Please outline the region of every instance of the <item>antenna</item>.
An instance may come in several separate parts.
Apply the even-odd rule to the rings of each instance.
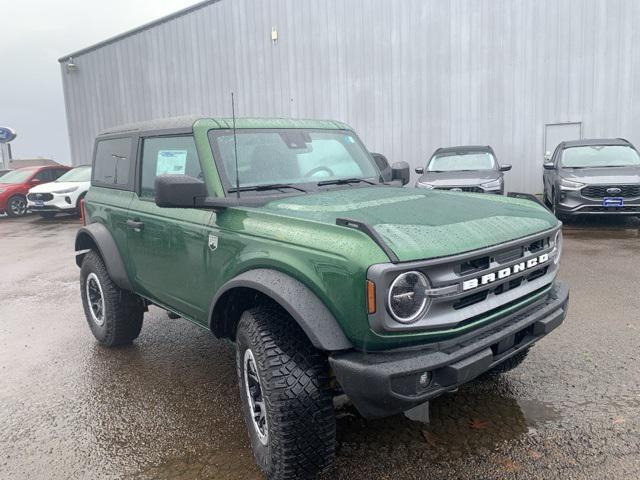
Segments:
[[[231,92],[232,114],[232,122],[234,145],[234,150],[236,178],[236,190],[237,198],[240,199],[240,193],[239,170],[238,164],[237,143],[236,128],[235,105],[234,94],[235,93]]]

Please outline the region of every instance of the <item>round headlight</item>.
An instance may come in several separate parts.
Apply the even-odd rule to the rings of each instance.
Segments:
[[[399,274],[390,286],[388,298],[388,304],[389,310],[394,319],[402,323],[409,323],[414,321],[424,313],[428,305],[429,301],[425,291],[429,286],[428,280],[424,274],[416,271],[411,271]]]
[[[556,250],[556,254],[554,258],[554,264],[558,264],[560,260],[560,258],[562,251],[562,244],[563,240],[562,231],[560,228],[556,234],[554,241],[555,246]]]

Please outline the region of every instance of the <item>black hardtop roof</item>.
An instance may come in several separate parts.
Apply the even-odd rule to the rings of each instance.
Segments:
[[[625,139],[621,138],[610,138],[606,139],[583,139],[579,140],[565,141],[561,143],[562,148],[566,148],[584,146],[599,146],[614,145],[633,146],[630,142]]]
[[[121,125],[108,128],[99,132],[98,137],[110,135],[117,135],[135,133],[143,134],[151,132],[180,133],[192,130],[196,122],[200,121],[209,122],[212,128],[221,129],[231,129],[234,119],[222,117],[214,117],[210,115],[187,115],[182,116],[154,119],[140,122]],[[352,130],[350,126],[338,121],[332,120],[288,118],[262,117],[239,117],[234,120],[238,130],[245,129],[303,129]]]
[[[196,121],[203,118],[207,118],[207,115],[188,115],[186,116],[181,116],[162,118],[126,124],[114,126],[103,130],[99,132],[98,136],[108,135],[132,132],[144,132],[166,130],[191,129]]]

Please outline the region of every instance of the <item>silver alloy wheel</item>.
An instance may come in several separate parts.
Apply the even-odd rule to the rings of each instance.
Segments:
[[[93,320],[97,325],[102,326],[105,320],[104,318],[105,308],[104,297],[98,277],[95,273],[90,273],[87,278],[85,286],[87,301],[89,305],[91,316]]]
[[[245,391],[249,404],[252,422],[255,431],[261,443],[266,446],[268,441],[268,426],[265,402],[262,392],[262,387],[256,364],[255,359],[251,350],[247,349],[244,354],[243,365],[243,372]]]
[[[27,204],[25,199],[21,197],[14,197],[9,204],[9,208],[13,214],[17,216],[21,216],[25,214],[27,209]]]

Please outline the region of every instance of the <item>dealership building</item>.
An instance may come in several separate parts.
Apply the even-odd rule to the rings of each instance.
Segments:
[[[393,161],[408,161],[412,167],[423,166],[435,148],[469,144],[492,145],[500,162],[513,164],[513,170],[506,174],[507,190],[534,193],[542,191],[542,165],[545,152],[553,150],[560,140],[599,137],[624,137],[640,146],[640,2],[633,0],[209,0],[60,58],[73,164],[89,163],[96,133],[106,127],[148,119],[189,114],[231,116],[231,92],[235,93],[237,115],[336,119],[352,125],[371,152],[380,152]]]

